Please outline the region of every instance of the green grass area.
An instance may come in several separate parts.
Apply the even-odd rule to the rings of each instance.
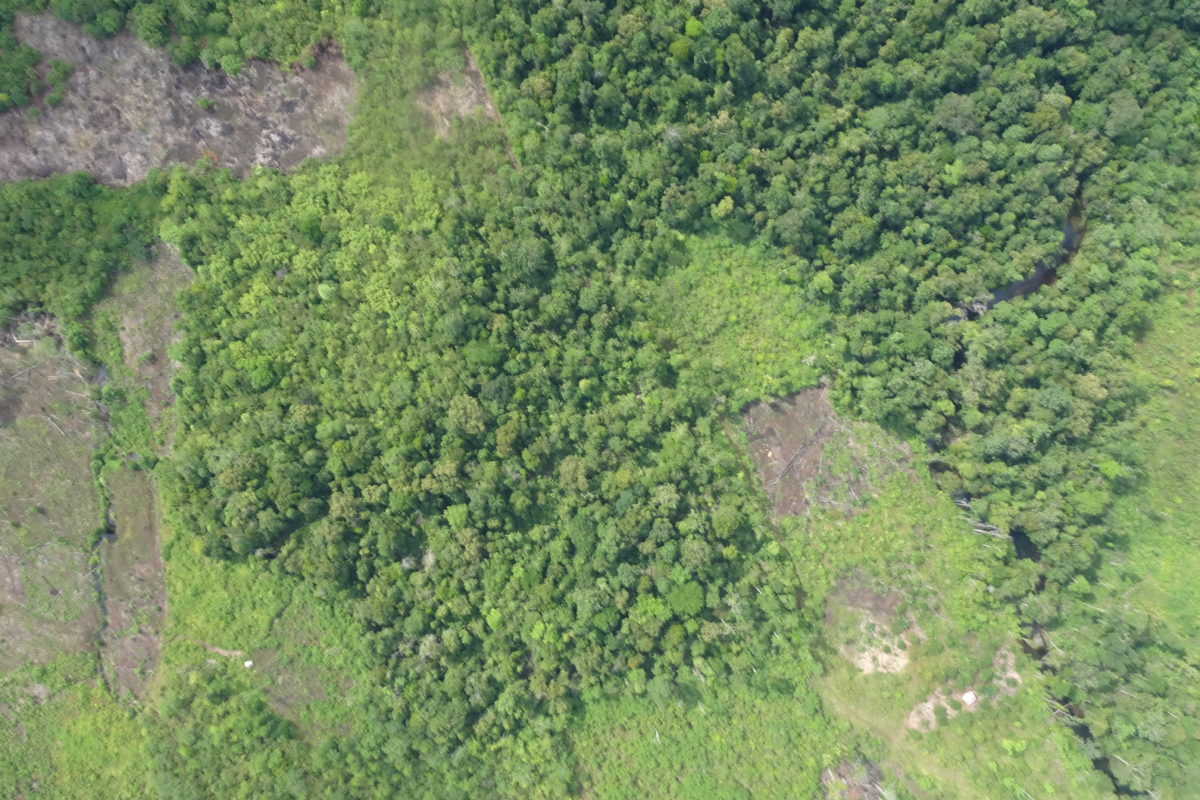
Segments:
[[[1010,608],[991,601],[987,576],[1007,542],[972,533],[960,510],[922,474],[919,456],[910,470],[902,469],[872,486],[871,495],[853,516],[817,508],[803,519],[784,519],[783,528],[811,610],[825,619],[824,674],[814,682],[826,710],[851,722],[856,730],[871,735],[881,748],[881,768],[917,797],[942,798],[1104,797],[1105,788],[1069,732],[1053,721],[1036,666],[1019,649],[1017,619]],[[871,646],[908,659],[900,671],[861,672],[849,659]],[[854,425],[854,438],[870,452],[886,452],[895,447],[889,436],[869,426]],[[918,707],[927,703],[934,725],[922,725]],[[967,710],[961,695],[969,690],[976,694],[975,710]],[[859,607],[879,604],[886,610],[871,615]],[[826,462],[838,466],[837,452],[827,452]],[[836,437],[825,447],[840,448]]]
[[[795,283],[801,270],[795,260],[765,246],[740,244],[721,236],[691,237],[687,240],[687,263],[669,270],[658,284],[647,287],[645,296],[651,319],[673,339],[680,368],[713,375],[709,381],[715,390],[729,393],[734,406],[786,394],[816,383],[820,376],[816,355],[823,345],[825,312],[810,301]]]
[[[93,309],[90,324],[95,355],[109,372],[109,382],[103,387],[102,400],[110,409],[109,457],[121,465],[131,459],[152,465],[159,452],[165,449],[170,426],[164,416],[172,402],[168,383],[174,371],[169,350],[175,339],[174,325],[180,315],[174,297],[192,281],[193,272],[182,263],[173,248],[160,243],[148,258],[138,260],[117,277],[107,294]]]
[[[309,585],[257,564],[214,561],[200,554],[198,540],[181,534],[167,534],[164,543],[169,608],[159,691],[170,690],[170,682],[203,665],[210,658],[237,665],[264,694],[278,713],[302,725],[302,730],[327,733],[352,723],[377,690],[367,652],[368,637],[342,597],[327,595]],[[244,661],[253,661],[252,668],[243,668]]]
[[[1113,512],[1114,528],[1127,538],[1127,567],[1138,580],[1129,597],[1134,603],[1168,626],[1175,636],[1183,637],[1192,653],[1200,653],[1200,584],[1195,579],[1200,570],[1200,452],[1194,432],[1200,429],[1200,298],[1196,294],[1200,287],[1200,248],[1176,243],[1165,256],[1173,264],[1165,269],[1167,289],[1156,305],[1153,326],[1138,347],[1135,370],[1150,389],[1148,401],[1140,412],[1140,437],[1146,453],[1145,480],[1136,492],[1119,498]]]
[[[6,797],[69,798],[107,797],[116,800],[135,800],[148,796],[148,774],[143,726],[130,710],[117,704],[96,679],[96,659],[93,653],[62,655],[47,665],[16,668],[0,674],[0,703],[6,711],[0,730],[0,790]]]
[[[631,800],[648,797],[711,800],[742,798],[821,797],[821,773],[825,766],[852,756],[852,740],[843,725],[832,724],[823,716],[814,690],[804,680],[816,667],[803,651],[789,660],[760,665],[756,681],[775,684],[772,692],[746,685],[722,685],[687,703],[674,700],[656,701],[643,696],[588,702],[572,738],[585,797]]]
[[[0,381],[4,419],[0,427],[0,709],[0,791],[4,796],[144,798],[146,770],[140,723],[107,692],[100,677],[95,642],[103,621],[94,577],[96,537],[103,524],[103,502],[93,480],[92,457],[103,433],[79,365],[51,337],[39,338],[29,329],[17,331],[31,345],[0,349]]]

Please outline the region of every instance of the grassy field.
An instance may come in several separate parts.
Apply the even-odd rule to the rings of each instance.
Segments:
[[[330,730],[353,721],[355,709],[370,701],[372,687],[365,634],[349,612],[351,606],[338,598],[315,595],[309,586],[257,564],[216,562],[200,554],[197,541],[181,534],[166,533],[164,552],[170,601],[159,690],[170,689],[165,684],[201,667],[210,659],[237,665],[262,692],[277,713],[305,727]]]
[[[942,798],[1105,797],[1104,788],[1070,734],[1050,717],[1036,666],[1021,653],[1013,610],[990,601],[987,578],[989,565],[1009,543],[974,533],[955,505],[926,477],[918,450],[907,468],[874,470],[885,478],[872,482],[853,512],[816,508],[804,518],[785,520],[786,540],[810,603],[824,611],[822,659],[827,669],[813,682],[826,708],[881,744],[880,768],[916,797]],[[894,453],[896,443],[880,430],[862,424],[847,426],[858,453]],[[847,447],[835,437],[824,446],[834,483],[845,467],[862,474],[864,466],[842,457]]]
[[[791,684],[791,691],[783,692],[727,684],[713,689],[695,703],[657,702],[641,697],[588,703],[572,739],[581,770],[582,796],[620,800],[654,797],[687,800],[721,800],[739,798],[800,798],[821,796],[821,774],[826,765],[854,757],[853,739],[844,726],[823,719],[815,691],[804,680],[816,667],[808,653],[798,653],[789,662],[761,666],[760,673],[779,684]]]
[[[109,693],[101,675],[96,645],[104,625],[102,598],[94,573],[97,566],[96,541],[104,523],[102,498],[93,480],[92,457],[104,435],[98,411],[84,379],[87,369],[63,351],[53,337],[19,329],[16,337],[31,343],[0,348],[0,400],[4,413],[0,431],[0,786],[7,796],[134,798],[144,796],[145,766],[140,725]]]
[[[1128,571],[1140,578],[1128,597],[1186,641],[1193,656],[1200,652],[1200,585],[1195,579],[1200,570],[1200,452],[1194,432],[1200,429],[1200,295],[1200,273],[1195,266],[1200,260],[1200,248],[1175,244],[1167,255],[1165,273],[1167,289],[1158,303],[1152,327],[1138,347],[1136,369],[1150,390],[1148,403],[1140,411],[1141,440],[1146,453],[1146,477],[1135,493],[1119,498],[1113,513],[1114,528],[1126,537]]]
[[[797,567],[814,602],[825,602],[824,660],[827,670],[814,682],[826,709],[882,743],[882,772],[896,778],[916,797],[942,798],[1105,797],[1105,790],[1068,731],[1051,719],[1036,666],[1022,654],[1017,639],[1017,624],[1011,610],[989,602],[985,575],[991,542],[972,534],[951,503],[924,477],[898,471],[854,517],[817,513],[796,525],[790,536]],[[884,651],[875,670],[862,656],[866,650]]]
[[[169,350],[175,340],[174,323],[179,314],[174,297],[192,280],[192,271],[181,262],[176,251],[168,245],[158,244],[152,258],[134,264],[117,278],[107,295],[93,310],[91,324],[96,355],[109,373],[110,379],[104,388],[103,398],[110,407],[110,444],[108,460],[119,466],[140,462],[151,467],[157,457],[166,451],[170,432],[169,410],[173,400],[169,385],[174,370]]]
[[[148,684],[158,661],[163,624],[167,604],[160,551],[158,510],[153,482],[146,472],[125,468],[107,471],[106,483],[110,496],[115,535],[104,538],[99,547],[101,576],[107,615],[106,626],[101,638],[101,659],[108,684],[118,697],[134,703],[144,699]]]
[[[148,796],[149,775],[143,726],[131,710],[118,704],[98,679],[95,653],[65,654],[44,665],[29,665],[0,674],[0,705],[5,710],[0,718],[0,788],[6,797],[73,798],[107,797],[116,800],[135,800]]]
[[[687,240],[687,263],[670,270],[660,283],[646,287],[647,307],[652,319],[674,340],[678,353],[699,354],[679,367],[718,391],[728,392],[735,407],[760,399],[780,396],[814,384],[820,376],[813,356],[821,346],[824,322],[796,285],[798,266],[780,255],[760,247],[739,244],[721,237],[692,237]]]

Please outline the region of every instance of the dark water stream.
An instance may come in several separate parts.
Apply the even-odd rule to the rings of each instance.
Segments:
[[[997,289],[985,300],[978,300],[958,308],[943,321],[976,319],[1000,303],[1031,293],[1057,280],[1059,267],[1073,259],[1084,237],[1086,227],[1082,212],[1082,204],[1077,200],[1072,207],[1063,228],[1063,238],[1059,253],[1039,264],[1032,273]]]
[[[960,321],[977,319],[1000,303],[1031,293],[1057,280],[1059,268],[1073,259],[1082,243],[1086,230],[1082,199],[1077,195],[1063,227],[1063,237],[1059,253],[1039,264],[1031,274],[994,290],[986,299],[979,299],[958,308],[942,321]],[[1039,663],[1043,672],[1053,673],[1056,669],[1047,663],[1044,645],[1040,645],[1042,625],[1035,621],[1023,623],[1029,625],[1030,635],[1022,637],[1022,644],[1028,654]],[[1041,562],[1041,551],[1025,530],[1015,527],[1009,532],[1017,558]],[[1092,765],[1111,780],[1117,797],[1146,797],[1147,793],[1133,790],[1122,784],[1113,771],[1108,758],[1095,757]],[[1083,712],[1073,708],[1076,721],[1068,726],[1084,742],[1093,742],[1093,735],[1088,725],[1082,722]],[[935,478],[943,472],[958,472],[950,463],[933,458],[928,464],[930,472]],[[926,441],[934,453],[945,448],[940,442],[931,439]],[[1034,594],[1044,591],[1046,578],[1044,574],[1039,577]],[[1070,705],[1070,699],[1058,696],[1057,701],[1063,707]],[[1024,615],[1019,607],[1018,613]]]

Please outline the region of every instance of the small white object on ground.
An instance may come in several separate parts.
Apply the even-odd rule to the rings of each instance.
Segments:
[[[249,669],[253,667],[254,663],[252,660],[247,660],[245,661],[244,662],[244,667]]]
[[[978,702],[978,697],[974,691],[968,691],[963,694],[962,699],[965,704],[969,707],[973,706]]]

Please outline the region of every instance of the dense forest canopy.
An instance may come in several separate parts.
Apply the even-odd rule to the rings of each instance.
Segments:
[[[259,788],[279,797],[350,787],[355,796],[563,796],[575,787],[571,764],[556,754],[579,703],[606,696],[698,697],[720,682],[786,693],[764,664],[810,647],[819,610],[796,605],[803,592],[728,422],[748,401],[791,393],[823,372],[839,407],[923,445],[943,487],[973,521],[1005,536],[1004,556],[978,566],[995,606],[1014,604],[1043,664],[1048,692],[1088,754],[1122,792],[1179,798],[1200,782],[1194,657],[1096,578],[1125,534],[1109,525],[1113,497],[1138,483],[1142,461],[1131,418],[1150,389],[1129,370],[1137,336],[1151,323],[1162,249],[1196,211],[1180,203],[1197,175],[1196,2],[848,2],[276,3],[50,3],[51,10],[101,36],[127,28],[152,45],[235,73],[248,57],[298,61],[312,44],[333,36],[365,82],[356,131],[345,157],[289,175],[263,169],[243,181],[213,168],[179,169],[120,194],[75,176],[0,189],[0,245],[14,255],[0,276],[0,311],[39,307],[80,321],[130,251],[148,244],[148,219],[198,273],[182,297],[175,450],[159,471],[174,526],[214,558],[264,561],[352,604],[388,699],[358,731],[315,747],[311,769],[297,763],[308,744],[266,708],[193,685],[169,698],[156,751],[164,794],[201,797]],[[686,267],[691,236],[720,235],[747,246],[789,300],[757,310],[781,337],[825,338],[813,370],[801,350],[769,380],[752,386],[704,356],[649,292]],[[458,121],[452,142],[422,140],[414,122],[395,119],[443,67],[459,65],[466,45],[487,77],[504,122]],[[29,77],[36,57],[5,39],[2,66]],[[1034,291],[992,302],[994,293],[1041,270],[1050,277]],[[201,734],[236,717],[258,727],[226,731],[229,753]],[[22,105],[37,95],[19,76],[0,100]],[[288,762],[288,781],[262,779]]]

